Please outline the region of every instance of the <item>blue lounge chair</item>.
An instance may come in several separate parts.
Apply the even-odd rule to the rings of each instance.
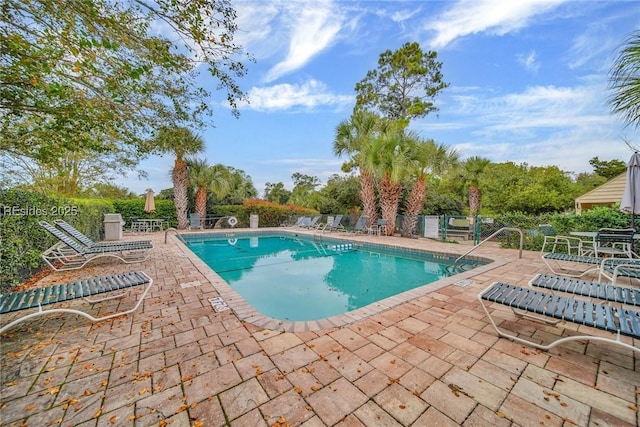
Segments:
[[[58,239],[58,242],[41,254],[43,259],[53,270],[60,271],[78,269],[83,267],[92,260],[104,257],[113,257],[125,263],[131,263],[142,262],[148,258],[153,247],[152,242],[138,242],[138,245],[119,244],[113,241],[113,245],[103,246],[86,247],[60,230],[45,221],[38,221],[39,225],[41,226],[52,235]]]
[[[623,341],[620,336],[624,335],[640,340],[640,312],[620,307],[613,307],[607,300],[600,303],[542,292],[529,288],[524,288],[499,282],[495,282],[478,295],[478,299],[493,328],[499,336],[543,350],[547,350],[559,344],[570,341],[583,340],[601,341],[616,344],[640,353],[640,348]],[[513,309],[514,313],[522,312],[538,320],[551,319],[556,322],[561,321],[571,322],[596,328],[615,334],[615,338],[587,334],[585,330],[581,329],[579,334],[562,337],[557,339],[546,345],[529,339],[524,335],[517,335],[512,332],[507,332],[496,324],[491,313],[488,308],[487,303],[495,303],[507,306]]]
[[[94,322],[101,321],[131,313],[137,310],[148,293],[153,283],[152,279],[143,272],[129,272],[121,274],[90,278],[62,284],[55,284],[50,286],[30,289],[13,293],[7,293],[0,295],[0,314],[4,315],[14,312],[24,310],[37,309],[10,322],[0,328],[1,333],[19,323],[34,317],[50,313],[69,313],[83,316]],[[79,298],[83,298],[92,304],[103,301],[123,297],[128,289],[143,285],[145,288],[134,307],[130,309],[97,317],[77,309],[67,308],[52,308],[44,309],[43,306]],[[105,293],[110,293],[106,297],[94,299],[88,297]]]

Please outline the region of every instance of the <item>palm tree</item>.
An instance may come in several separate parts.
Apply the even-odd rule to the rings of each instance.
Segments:
[[[620,52],[614,63],[610,73],[610,87],[614,93],[610,100],[611,105],[614,113],[620,114],[627,125],[631,125],[640,129],[640,31],[634,31],[627,40],[626,44]]]
[[[397,214],[400,197],[402,193],[401,180],[406,172],[406,167],[408,163],[407,157],[410,137],[404,131],[402,126],[398,126],[392,122],[388,127],[374,142],[375,150],[378,154],[377,164],[376,168],[380,173],[379,194],[382,217],[386,221],[387,225],[386,230],[388,235],[393,235],[395,230],[395,221]]]
[[[190,159],[186,161],[189,175],[189,182],[195,189],[195,213],[199,215],[202,219],[206,215],[207,209],[207,188],[211,185],[212,175],[207,162],[206,159]]]
[[[188,205],[188,190],[189,176],[185,160],[185,156],[194,154],[203,151],[205,143],[203,139],[198,135],[194,135],[190,129],[180,127],[172,128],[165,127],[160,129],[153,141],[160,152],[173,154],[177,157],[171,172],[174,189],[174,201],[179,229],[185,229],[188,225],[187,211]]]
[[[481,204],[481,192],[479,188],[479,178],[483,171],[492,162],[488,159],[476,156],[466,159],[461,166],[462,178],[468,186],[468,196],[470,215],[475,215],[479,212]]]
[[[444,172],[447,168],[455,166],[458,161],[458,150],[450,149],[445,145],[436,143],[432,140],[423,140],[410,138],[409,162],[407,166],[408,171],[415,179],[407,203],[401,233],[403,237],[411,237],[414,233],[418,216],[422,210],[426,194],[426,182],[429,177],[435,175],[439,175]]]
[[[229,195],[233,188],[234,178],[233,174],[229,167],[227,167],[221,164],[216,164],[209,167],[209,172],[211,179],[210,183],[208,187],[209,191],[219,200]]]
[[[376,208],[374,173],[374,166],[376,153],[371,151],[371,142],[378,129],[380,119],[377,115],[365,110],[358,110],[353,112],[349,120],[342,121],[336,128],[336,134],[333,145],[334,154],[338,157],[345,155],[351,155],[350,160],[343,165],[343,171],[348,172],[354,168],[358,168],[360,173],[360,195],[364,213],[368,218],[367,226],[370,226],[377,221],[378,215]]]

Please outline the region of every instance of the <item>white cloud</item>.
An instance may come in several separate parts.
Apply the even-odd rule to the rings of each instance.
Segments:
[[[539,70],[540,64],[537,62],[536,53],[535,51],[532,51],[527,54],[519,54],[517,57],[517,61],[522,65],[528,70],[535,73]]]
[[[303,107],[307,109],[324,106],[339,107],[353,103],[354,99],[352,95],[343,95],[331,93],[328,89],[326,85],[321,82],[312,79],[302,84],[291,84],[285,83],[267,87],[254,87],[249,91],[248,96],[250,103],[240,107],[260,111],[279,111],[292,109],[296,107]]]
[[[434,48],[441,48],[446,46],[457,38],[472,34],[484,32],[495,35],[504,35],[522,28],[527,25],[532,17],[543,14],[559,6],[568,0],[460,0],[435,19],[427,23],[424,28],[428,30],[432,30],[437,33],[429,43]]]
[[[344,19],[334,10],[331,2],[314,2],[290,2],[291,8],[288,12],[289,18],[293,20],[293,24],[290,30],[290,39],[288,51],[286,58],[269,70],[265,78],[267,82],[273,81],[290,72],[301,68],[316,55],[332,45],[340,31]]]

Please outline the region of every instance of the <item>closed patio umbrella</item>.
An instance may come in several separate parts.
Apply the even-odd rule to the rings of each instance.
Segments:
[[[640,154],[636,151],[631,157],[627,165],[626,181],[620,207],[620,210],[624,212],[631,213],[631,227],[634,227],[634,219],[635,215],[640,214]]]
[[[150,213],[155,211],[155,206],[154,193],[152,189],[147,189],[147,191],[144,210],[145,212]]]

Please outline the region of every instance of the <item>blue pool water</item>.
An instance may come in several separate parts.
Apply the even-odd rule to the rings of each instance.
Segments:
[[[452,257],[438,257],[424,252],[411,252],[337,241],[315,241],[311,238],[260,235],[251,237],[209,238],[184,235],[187,246],[257,310],[264,315],[277,319],[291,321],[315,320],[341,314],[451,275]],[[464,269],[472,267],[467,264]]]

